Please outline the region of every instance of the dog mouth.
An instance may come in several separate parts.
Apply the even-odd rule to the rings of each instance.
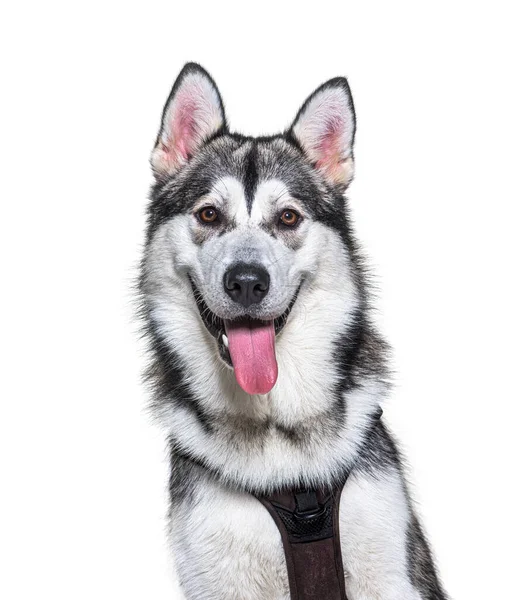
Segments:
[[[278,370],[275,352],[275,338],[281,332],[285,325],[298,296],[301,286],[300,284],[285,311],[273,320],[261,320],[246,316],[231,320],[221,318],[210,310],[203,297],[191,278],[189,278],[200,316],[207,330],[216,340],[220,357],[228,366],[234,369],[236,379],[241,388],[250,395],[267,394],[275,385],[278,375]]]

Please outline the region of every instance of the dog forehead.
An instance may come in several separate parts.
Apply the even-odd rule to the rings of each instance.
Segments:
[[[258,224],[272,215],[273,211],[284,203],[290,196],[288,188],[282,180],[275,178],[266,179],[258,182],[250,200],[244,182],[233,176],[220,177],[213,187],[212,193],[217,199],[225,204],[227,212],[232,216],[237,224]]]

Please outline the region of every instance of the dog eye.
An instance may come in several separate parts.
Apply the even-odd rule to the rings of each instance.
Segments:
[[[219,219],[219,214],[216,208],[209,206],[211,207],[204,207],[197,213],[197,217],[201,223],[206,224],[211,224],[217,222]]]
[[[280,216],[280,222],[285,226],[290,228],[294,228],[300,221],[301,217],[300,217],[299,213],[291,209],[285,209]]]

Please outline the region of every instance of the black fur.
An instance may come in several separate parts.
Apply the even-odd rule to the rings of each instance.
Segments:
[[[182,406],[195,414],[206,432],[211,434],[213,427],[211,419],[204,411],[198,399],[192,392],[186,380],[186,375],[180,364],[178,357],[168,347],[157,331],[152,322],[148,323],[148,335],[150,347],[153,353],[154,357],[145,375],[145,379],[151,385],[153,394],[153,404],[157,405],[165,403],[171,403]]]
[[[441,585],[438,577],[430,548],[418,519],[413,512],[408,531],[408,542],[409,576],[413,585],[419,590],[423,600],[447,600],[447,597]]]

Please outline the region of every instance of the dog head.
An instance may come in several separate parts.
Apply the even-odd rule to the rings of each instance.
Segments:
[[[349,261],[347,213],[343,194],[353,176],[353,144],[355,132],[355,116],[349,86],[344,78],[333,79],[321,86],[306,100],[289,129],[282,134],[263,138],[251,138],[229,132],[220,93],[209,75],[199,65],[187,64],[179,75],[165,106],[160,129],[151,162],[156,180],[150,205],[148,243],[143,282],[144,295],[167,346],[180,347],[184,333],[170,322],[196,312],[217,357],[234,370],[238,384],[249,394],[266,394],[273,388],[278,376],[276,353],[277,337],[283,330],[296,303],[315,286],[325,298],[340,297],[349,286],[334,279]],[[185,331],[187,341],[193,332]],[[355,285],[350,293],[357,296]]]

